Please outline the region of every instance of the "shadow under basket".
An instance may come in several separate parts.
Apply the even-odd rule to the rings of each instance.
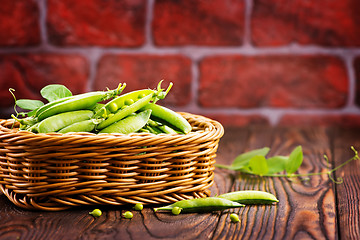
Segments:
[[[213,184],[215,159],[219,141],[224,133],[222,125],[218,122],[202,116],[186,113],[180,113],[187,119],[192,126],[192,132],[186,135],[176,134],[165,134],[135,133],[127,135],[121,134],[61,133],[37,134],[17,129],[18,125],[12,120],[0,120],[0,186],[3,193],[17,206],[31,210],[58,211],[78,206],[104,205],[145,204],[167,204],[182,200],[210,196],[209,187]]]

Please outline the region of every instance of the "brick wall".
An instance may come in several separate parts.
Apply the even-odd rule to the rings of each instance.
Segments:
[[[155,86],[159,80],[164,79],[166,84],[171,80],[175,85],[163,103],[176,110],[201,114],[218,120],[225,125],[245,126],[252,124],[287,125],[329,125],[360,126],[360,2],[356,0],[329,0],[317,1],[295,0],[201,0],[186,1],[162,0],[0,0],[0,109],[2,117],[8,117],[12,110],[13,100],[7,89],[15,87],[18,98],[39,98],[39,90],[49,83],[59,83],[68,86],[73,93],[116,87],[119,82],[126,82],[129,90]]]

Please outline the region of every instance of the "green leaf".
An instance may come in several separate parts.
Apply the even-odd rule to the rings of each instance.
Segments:
[[[40,94],[41,92],[41,96],[49,101],[49,102],[66,97],[72,96],[72,94],[70,90],[63,85],[57,84],[50,84],[41,89]]]
[[[287,162],[286,161],[285,169],[288,174],[291,174],[297,171],[298,167],[299,168],[302,163],[303,159],[303,155],[302,148],[303,147],[299,146],[292,151]]]
[[[275,156],[268,159],[267,158],[268,170],[268,174],[273,174],[277,173],[282,172],[285,170],[285,165],[289,158],[290,157],[284,156]]]
[[[16,105],[21,108],[27,110],[34,110],[40,107],[45,104],[42,101],[38,100],[22,99],[18,99],[20,100],[16,100]]]
[[[250,159],[254,157],[255,156],[259,156],[257,155],[263,156],[265,157],[270,150],[270,148],[266,147],[264,147],[264,148],[252,150],[248,152],[238,155],[234,160],[231,165],[231,169],[234,170],[240,170],[246,167],[249,163]]]
[[[268,165],[267,161],[265,157],[261,155],[259,155],[252,157],[249,161],[249,168],[253,174],[260,175],[260,176],[268,173]]]

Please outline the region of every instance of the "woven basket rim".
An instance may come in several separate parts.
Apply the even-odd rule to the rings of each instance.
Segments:
[[[208,125],[208,128],[203,129],[196,131],[192,131],[187,134],[157,134],[142,132],[144,133],[132,133],[128,134],[116,133],[102,133],[98,134],[94,133],[79,132],[61,133],[35,133],[23,130],[19,130],[16,128],[12,129],[3,125],[11,126],[14,123],[16,123],[14,119],[0,119],[0,133],[6,133],[15,134],[19,136],[28,137],[35,136],[33,137],[50,138],[78,138],[76,137],[85,138],[91,138],[104,139],[117,138],[121,137],[122,139],[147,138],[158,139],[162,139],[165,137],[170,140],[175,140],[179,141],[179,138],[183,138],[185,139],[195,137],[205,137],[210,134],[217,133],[215,138],[220,138],[223,134],[224,130],[222,125],[217,121],[200,115],[183,112],[177,112],[187,119],[193,119]]]

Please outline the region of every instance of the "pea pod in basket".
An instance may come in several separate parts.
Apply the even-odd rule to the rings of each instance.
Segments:
[[[60,133],[77,132],[89,132],[93,131],[96,125],[94,120],[93,119],[89,119],[89,120],[80,121],[72,124],[58,131]]]
[[[172,87],[172,83],[170,83],[166,90],[161,88],[161,80],[155,89],[145,89],[134,91],[120,95],[127,84],[120,84],[118,88],[114,90],[91,92],[72,96],[70,90],[66,94],[63,90],[68,88],[64,87],[54,86],[45,87],[42,96],[49,101],[46,105],[37,100],[18,101],[24,109],[32,110],[31,112],[19,114],[28,117],[22,118],[12,117],[20,123],[20,130],[25,130],[37,133],[48,133],[53,132],[66,133],[71,132],[116,133],[149,132],[155,134],[165,133],[170,134],[187,133],[191,131],[191,126],[188,121],[179,114],[171,110],[155,104],[158,100],[164,99]],[[35,105],[34,101],[38,101]]]
[[[127,84],[119,84],[118,88],[113,90],[103,91],[90,92],[82,94],[60,98],[43,105],[36,110],[34,110],[34,114],[28,117],[20,119],[13,115],[11,117],[20,123],[20,129],[24,130],[28,130],[36,132],[38,127],[42,121],[49,117],[62,113],[75,111],[78,110],[90,110],[95,107],[98,102],[114,97],[122,92],[126,85]]]
[[[61,99],[55,103],[51,102],[45,105],[36,112],[35,117],[40,121],[46,118],[60,113],[73,111],[78,110],[92,109],[97,103],[111,98],[121,93],[126,85],[121,86],[121,83],[118,88],[114,90],[104,91],[99,91],[86,93],[75,96],[65,100]]]
[[[154,103],[151,103],[144,106],[143,110],[147,109],[151,109],[152,113],[151,118],[157,121],[162,123],[167,126],[174,128],[186,134],[190,132],[192,128],[189,122],[183,117],[179,114],[168,108],[158,105]]]
[[[146,110],[139,113],[132,115],[129,116],[117,122],[116,122],[101,130],[99,133],[120,133],[127,134],[139,131],[146,124],[150,117],[151,111],[152,110]]]
[[[80,110],[78,111],[74,111],[62,113],[49,117],[45,119],[38,124],[34,130],[36,132],[41,133],[45,133],[56,132],[73,124],[83,121],[88,120],[94,115],[93,111],[89,110]]]
[[[106,118],[98,124],[97,129],[99,130],[103,129],[116,122],[130,115],[131,114],[136,112],[142,108],[151,101],[155,102],[159,99],[163,99],[167,94],[170,90],[172,86],[171,82],[169,86],[164,92],[164,89],[161,89],[161,81],[158,85],[157,90],[145,89],[143,90],[133,91],[118,97],[109,102],[98,111],[95,115],[95,117],[100,117]]]

